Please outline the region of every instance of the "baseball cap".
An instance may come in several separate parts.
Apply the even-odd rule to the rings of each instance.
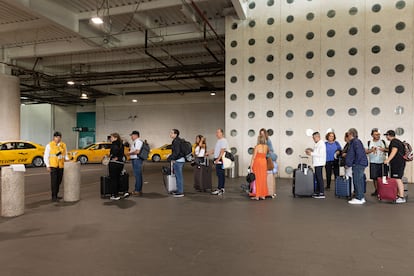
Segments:
[[[54,132],[53,136],[55,137],[60,136],[58,137],[62,137],[62,136],[61,132],[57,131],[55,132]]]
[[[135,131],[131,131],[133,132],[129,135],[134,135],[134,134],[139,136],[139,134],[140,136],[139,131],[133,130]]]
[[[395,137],[395,131],[391,130],[389,130],[383,135],[388,136]]]

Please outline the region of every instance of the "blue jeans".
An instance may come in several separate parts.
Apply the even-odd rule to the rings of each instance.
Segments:
[[[218,189],[224,189],[225,183],[225,171],[222,167],[222,164],[217,164],[216,167],[216,174],[218,178]]]
[[[182,174],[183,167],[185,163],[186,162],[174,162],[173,167],[174,173],[175,173],[177,189],[177,193],[183,193],[183,172]]]
[[[132,160],[132,165],[134,173],[135,179],[135,191],[137,192],[141,192],[143,183],[142,170],[143,161],[141,158],[137,158]]]
[[[352,179],[354,184],[355,190],[355,197],[360,200],[364,198],[364,171],[365,167],[361,165],[353,165],[352,168]]]
[[[323,173],[323,166],[315,166],[315,181],[316,179],[315,193],[324,194],[324,190]]]

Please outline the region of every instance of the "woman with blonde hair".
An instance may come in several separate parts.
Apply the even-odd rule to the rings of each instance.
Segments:
[[[250,168],[255,175],[256,195],[250,199],[256,200],[263,199],[268,195],[267,182],[267,167],[266,156],[269,150],[268,146],[265,144],[267,143],[265,135],[259,135],[257,141],[257,145],[255,146],[250,165]]]

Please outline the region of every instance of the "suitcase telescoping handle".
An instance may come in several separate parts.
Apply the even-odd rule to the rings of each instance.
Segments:
[[[387,181],[387,176],[389,177],[391,177],[390,174],[391,168],[389,164],[387,165],[388,164],[383,163],[382,166],[382,180],[383,184],[388,184]],[[388,165],[388,171],[387,175],[385,174],[385,169]]]
[[[305,164],[301,161],[305,159],[308,160],[309,156],[303,155],[299,155],[300,160],[300,164],[301,168],[300,166],[301,171],[305,171],[304,170],[303,164]],[[306,163],[308,167],[308,162],[306,162]]]

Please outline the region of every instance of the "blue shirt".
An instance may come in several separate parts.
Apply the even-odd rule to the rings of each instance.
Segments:
[[[368,166],[368,159],[366,155],[364,147],[361,141],[357,138],[353,138],[349,143],[349,148],[346,155],[345,160],[346,165],[347,167],[351,167],[354,165],[360,165],[366,167]]]
[[[331,143],[327,141],[325,142],[326,150],[326,161],[334,161],[335,157],[335,153],[336,151],[340,151],[342,149],[340,145],[337,141],[335,141]]]

